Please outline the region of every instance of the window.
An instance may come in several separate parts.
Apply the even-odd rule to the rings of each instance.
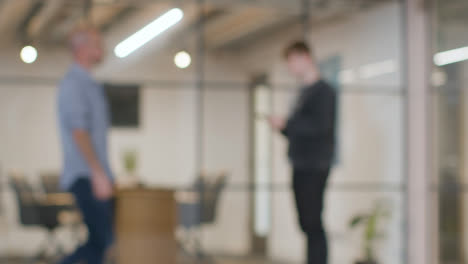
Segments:
[[[111,118],[112,127],[117,127],[136,128],[139,126],[140,92],[139,85],[132,84],[128,85],[112,84],[104,84],[109,103]]]

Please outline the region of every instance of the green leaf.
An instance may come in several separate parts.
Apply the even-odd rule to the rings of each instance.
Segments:
[[[365,220],[365,217],[363,216],[356,216],[352,218],[349,224],[350,229],[351,228],[355,228]]]

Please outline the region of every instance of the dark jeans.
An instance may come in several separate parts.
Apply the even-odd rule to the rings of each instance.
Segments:
[[[326,233],[322,221],[322,214],[324,203],[324,194],[329,173],[329,169],[317,170],[293,170],[293,186],[298,214],[301,228],[307,237],[307,264],[327,264],[328,252]]]
[[[84,262],[88,264],[103,264],[106,251],[113,241],[113,210],[112,201],[101,201],[96,199],[93,194],[90,181],[86,178],[81,178],[75,182],[70,191],[72,192],[81,211],[83,218],[88,230],[88,241],[80,247],[72,254],[61,261],[60,264],[72,264]]]

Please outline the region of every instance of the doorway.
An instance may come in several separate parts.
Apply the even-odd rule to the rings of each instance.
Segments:
[[[252,254],[259,256],[263,256],[267,255],[266,248],[271,227],[271,192],[272,158],[272,133],[268,119],[272,112],[272,89],[268,84],[266,75],[260,75],[252,79],[250,87],[251,116],[250,120],[251,134],[251,149],[250,154],[251,166],[251,190],[250,194],[251,216],[251,230]]]

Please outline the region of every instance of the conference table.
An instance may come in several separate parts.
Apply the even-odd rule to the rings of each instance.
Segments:
[[[116,194],[116,256],[118,264],[132,264],[136,263],[141,264],[175,264],[177,260],[177,244],[175,234],[177,223],[177,207],[174,190],[158,188],[126,187],[128,188],[119,188]]]

